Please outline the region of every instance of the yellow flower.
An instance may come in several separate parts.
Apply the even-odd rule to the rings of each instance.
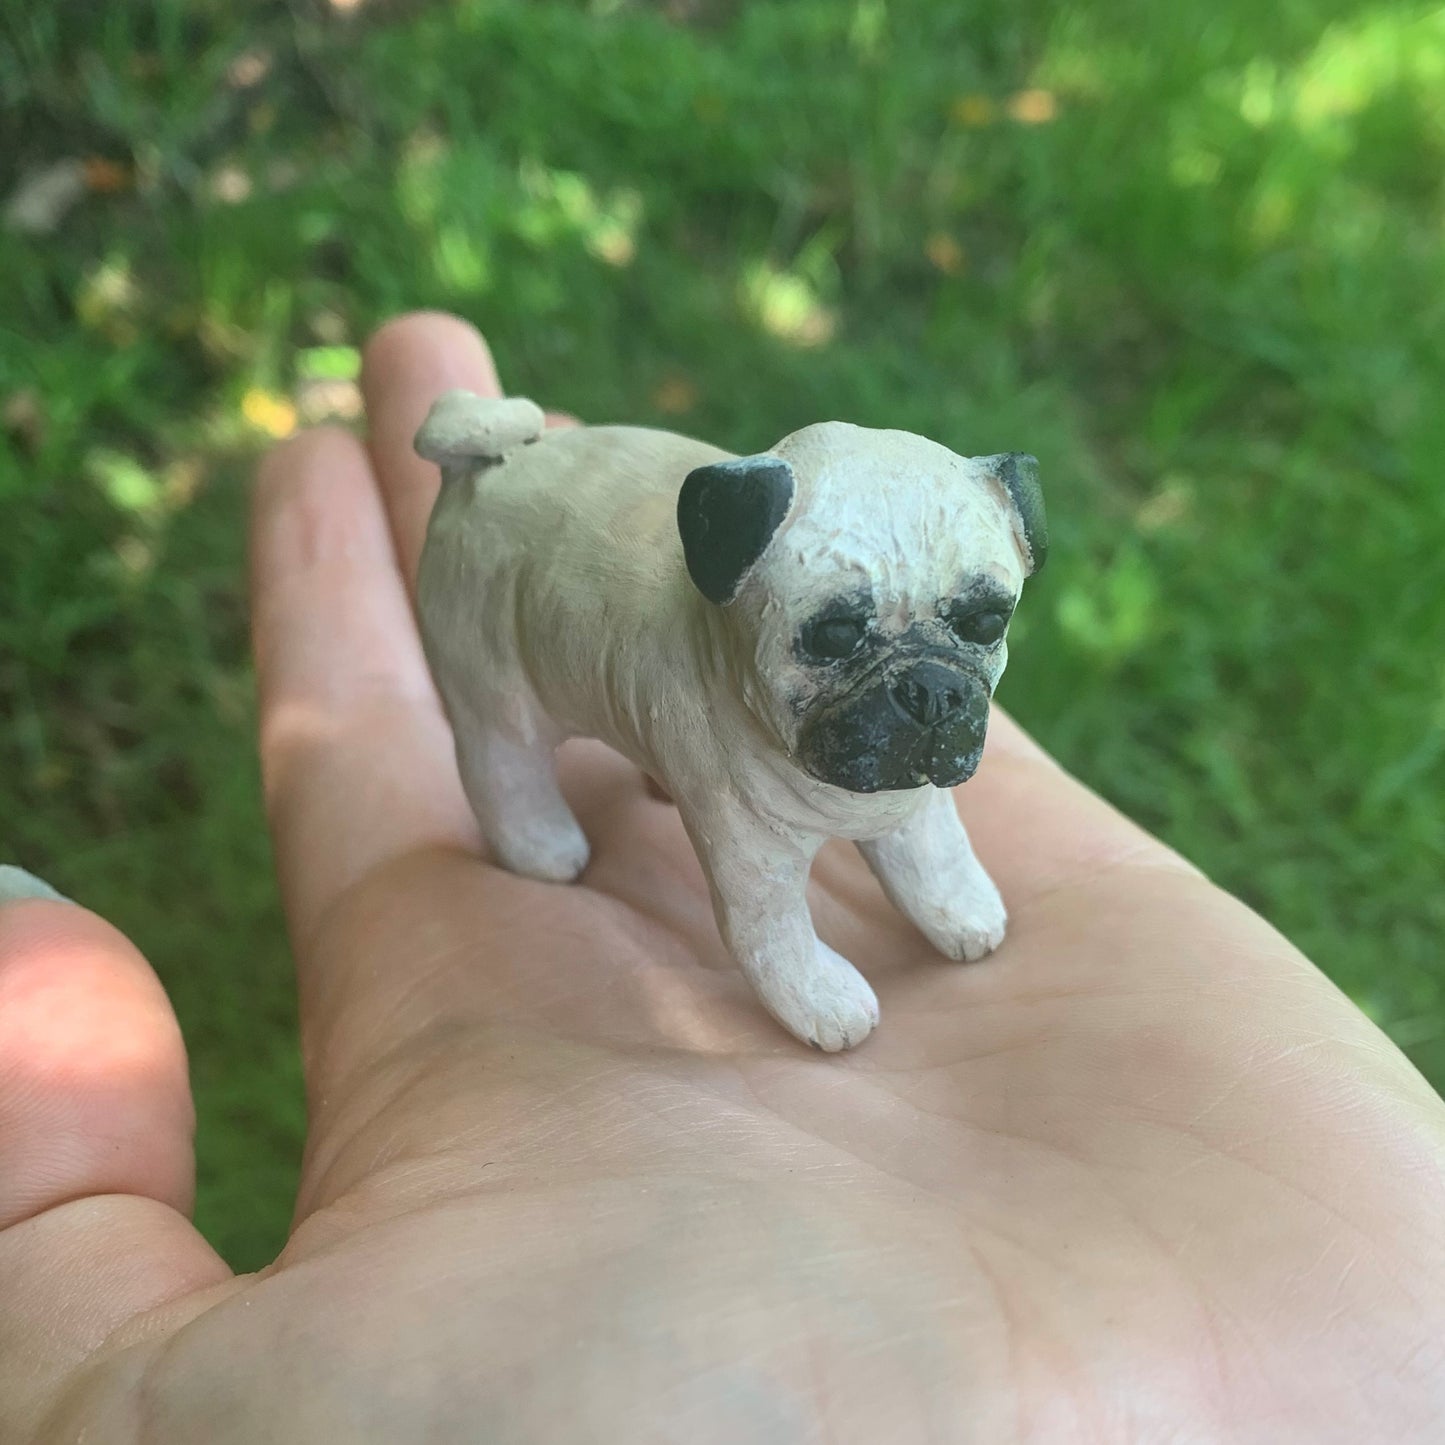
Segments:
[[[241,407],[242,415],[250,425],[277,439],[290,435],[296,429],[297,415],[294,405],[285,397],[257,388],[252,388],[245,393]]]

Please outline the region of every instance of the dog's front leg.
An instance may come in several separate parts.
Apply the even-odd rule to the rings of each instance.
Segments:
[[[998,890],[974,853],[950,792],[932,789],[934,795],[897,830],[878,839],[860,843],[860,850],[893,904],[947,957],[971,961],[984,957],[1003,940],[1008,916]]]
[[[771,1014],[798,1038],[829,1053],[855,1046],[868,1036],[879,1020],[878,1002],[872,988],[854,966],[816,937],[806,899],[807,875],[822,838],[782,838],[732,803],[684,817],[710,885],[719,930],[727,947]]]

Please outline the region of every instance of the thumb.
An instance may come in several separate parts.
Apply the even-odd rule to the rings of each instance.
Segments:
[[[194,1185],[192,1142],[194,1119],[184,1049],[175,1016],[155,975],[129,942],[101,919],[69,903],[33,875],[0,867],[0,1230],[70,1199],[102,1193],[142,1194],[188,1212]]]
[[[100,918],[65,900],[38,879],[9,867],[0,869],[0,1300],[0,1439],[15,1422],[11,1412],[41,1384],[34,1366],[72,1367],[130,1317],[177,1295],[228,1278],[226,1267],[186,1221],[194,1190],[193,1113],[185,1053],[175,1015],[155,974],[130,942]]]

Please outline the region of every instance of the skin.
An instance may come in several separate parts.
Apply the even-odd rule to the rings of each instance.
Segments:
[[[506,875],[481,860],[406,594],[437,473],[409,450],[426,403],[446,386],[495,387],[484,347],[460,322],[417,316],[383,329],[366,354],[371,450],[334,431],[295,438],[267,461],[255,498],[255,631],[268,800],[298,969],[311,1125],[291,1242],[268,1270],[234,1278],[190,1225],[192,1117],[179,1032],[155,977],[128,941],[76,905],[36,898],[0,906],[0,1434],[8,1442],[617,1442],[1109,1442],[1437,1442],[1445,1407],[1445,1107],[1386,1039],[1275,931],[1069,778],[996,714],[982,770],[958,795],[970,832],[1012,909],[1008,942],[986,963],[950,965],[887,902],[854,848],[824,848],[809,888],[821,935],[866,968],[890,1024],[857,1052],[825,1059],[782,1036],[726,960],[679,816],[629,767],[595,744],[564,748],[563,787],[595,846],[585,880],[566,889]]]

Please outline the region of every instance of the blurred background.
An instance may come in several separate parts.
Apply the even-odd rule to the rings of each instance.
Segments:
[[[746,452],[823,417],[916,429],[968,454],[1028,449],[1041,459],[1055,543],[1021,610],[1001,700],[1078,774],[1255,906],[1320,963],[1438,1085],[1445,1084],[1445,117],[1445,8],[1402,1],[1215,0],[1203,5],[1017,0],[550,0],[3,3],[0,59],[0,858],[28,866],[127,929],[161,970],[188,1037],[200,1116],[198,1223],[237,1267],[269,1261],[286,1227],[303,1121],[289,964],[259,801],[242,568],[248,480],[259,449],[311,421],[358,418],[357,346],[374,324],[404,307],[452,308],[486,330],[511,388],[590,420],[668,425]]]

